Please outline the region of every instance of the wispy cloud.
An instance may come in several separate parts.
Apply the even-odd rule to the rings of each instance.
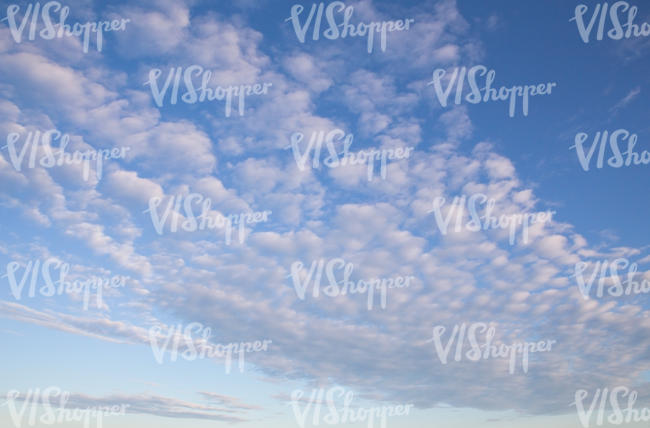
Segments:
[[[636,99],[641,92],[641,88],[638,86],[633,89],[624,97],[619,101],[612,107],[610,109],[611,114],[617,114],[621,109],[625,107],[635,99]]]

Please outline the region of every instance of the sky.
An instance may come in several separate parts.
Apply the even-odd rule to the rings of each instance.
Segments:
[[[0,427],[83,427],[81,419],[55,421],[28,415],[48,408],[27,399],[48,388],[71,409],[124,405],[125,411],[91,421],[89,427],[236,427],[372,426],[368,417],[356,422],[326,417],[331,407],[343,412],[347,393],[353,409],[408,407],[408,414],[385,418],[388,428],[515,428],[644,425],[605,417],[598,422],[598,410],[615,415],[615,404],[650,410],[650,234],[648,226],[650,170],[650,35],[650,4],[639,0],[609,3],[606,15],[593,14],[605,2],[469,0],[323,2],[319,3],[259,0],[211,1],[192,0],[76,1],[0,3]],[[473,229],[471,221],[470,198],[481,216],[511,216],[550,213],[527,227],[485,227]],[[472,103],[469,73],[476,77],[477,92],[485,88],[488,71],[493,75],[492,88],[507,87],[506,99]],[[395,22],[394,30],[369,36],[342,37],[345,12],[351,25]],[[82,35],[46,36],[56,30],[65,5],[70,31],[88,29],[87,46]],[[632,10],[639,34],[617,38],[613,15],[625,24]],[[371,175],[367,163],[342,162],[347,153],[377,153]],[[489,352],[488,334],[495,345],[512,346],[514,360]],[[648,289],[616,294],[617,282],[648,284]],[[526,113],[521,95],[528,84],[546,93],[529,97]],[[197,90],[204,79],[207,97],[191,99],[188,78]],[[69,162],[49,162],[65,140]],[[103,155],[101,169],[96,160],[74,161],[72,153]],[[227,344],[248,344],[248,351],[227,357]],[[307,148],[321,132],[324,139],[319,157]],[[88,288],[53,287],[63,271],[67,282]],[[104,29],[100,44],[95,30],[74,23],[92,23]],[[649,162],[625,162],[628,149]],[[528,359],[513,346],[531,343]],[[331,290],[353,283],[345,295]],[[209,345],[214,354],[190,352]],[[309,279],[322,278],[318,293]],[[201,213],[214,220],[199,226]],[[474,361],[472,349],[487,351]],[[472,347],[470,330],[482,348]]]

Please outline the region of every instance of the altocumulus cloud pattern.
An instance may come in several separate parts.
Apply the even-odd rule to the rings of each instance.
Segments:
[[[532,428],[646,427],[650,420],[650,126],[650,3],[646,1],[559,0],[535,1],[425,0],[421,1],[119,0],[0,1],[0,414],[1,427],[132,428],[175,427]]]

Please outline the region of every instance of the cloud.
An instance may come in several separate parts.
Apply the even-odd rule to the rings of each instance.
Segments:
[[[631,249],[595,245],[579,234],[579,225],[552,221],[530,227],[528,243],[509,244],[507,230],[453,230],[443,236],[430,211],[434,198],[482,193],[496,200],[494,215],[530,212],[546,208],[532,184],[524,184],[516,160],[478,137],[477,125],[464,105],[440,112],[423,96],[426,78],[434,68],[479,60],[485,53],[453,0],[426,2],[416,10],[395,3],[380,11],[370,0],[353,3],[360,20],[415,16],[416,26],[389,40],[387,52],[367,56],[363,45],[342,40],[318,45],[279,45],[240,15],[229,20],[213,12],[202,13],[196,4],[164,0],[115,9],[133,21],[127,32],[115,34],[117,52],[85,58],[70,56],[58,61],[43,51],[47,44],[8,46],[0,40],[1,126],[4,132],[54,126],[72,130],[79,145],[131,147],[126,159],[107,168],[103,181],[73,185],[67,177],[41,167],[17,172],[3,156],[0,160],[2,207],[17,218],[21,228],[48,228],[30,252],[46,249],[113,264],[134,274],[133,295],[118,301],[113,312],[78,316],[59,306],[38,309],[8,301],[0,301],[2,317],[111,342],[117,348],[128,343],[148,345],[148,327],[155,324],[199,322],[223,333],[219,341],[274,340],[268,352],[250,355],[256,369],[277,381],[324,385],[333,382],[386,401],[413,402],[422,409],[446,403],[452,406],[539,414],[565,412],[577,385],[590,387],[634,382],[649,366],[647,359],[648,310],[635,296],[614,300],[583,300],[570,273],[574,263],[602,255],[631,254]],[[150,68],[178,67],[196,63],[213,70],[213,80],[223,83],[273,82],[272,94],[249,103],[244,117],[226,117],[212,105],[155,107],[143,83]],[[213,200],[212,209],[227,213],[272,209],[271,222],[250,227],[245,243],[227,245],[211,231],[155,236],[144,210],[151,196],[185,195],[195,191]],[[496,343],[549,339],[558,341],[554,351],[531,357],[529,373],[510,375],[505,359],[440,363],[429,340],[433,326],[476,321],[490,322],[497,330]],[[299,171],[289,147],[291,134],[329,131],[337,127],[354,136],[353,149],[415,147],[411,158],[389,164],[387,179],[365,180],[365,167]],[[305,301],[298,298],[290,275],[293,262],[306,265],[339,258],[354,265],[348,281],[414,276],[409,288],[390,289],[383,309],[377,296],[370,311],[367,295],[349,293],[332,298],[307,292]],[[200,392],[207,405],[152,395],[75,396],[76,403],[130,401],[134,413],[231,421],[241,420],[259,407],[219,393]],[[637,87],[612,108],[615,113],[639,97]],[[321,287],[329,285],[326,273]]]
[[[227,422],[243,422],[249,420],[242,414],[244,410],[256,409],[256,406],[248,406],[237,401],[234,405],[226,400],[222,401],[222,406],[203,404],[151,394],[114,394],[103,397],[97,397],[79,393],[68,393],[68,400],[65,404],[65,409],[81,409],[79,410],[110,408],[117,406],[121,415],[130,414],[145,414],[168,418],[193,419],[198,419]],[[58,397],[64,392],[54,386],[50,391],[52,400],[51,404],[54,409],[58,409]],[[26,402],[27,393],[18,392],[15,400]],[[95,417],[91,412],[91,419]],[[199,393],[205,396],[206,393]]]
[[[641,91],[640,87],[637,87],[633,89],[624,97],[619,101],[612,107],[608,110],[613,114],[617,114],[620,110],[626,106],[635,99],[637,98]]]
[[[107,176],[104,186],[108,195],[111,195],[118,200],[122,199],[131,202],[145,206],[151,198],[158,197],[162,197],[164,193],[160,185],[150,180],[138,177],[137,173],[133,171],[117,170]]]
[[[297,54],[297,55],[285,58],[283,65],[289,74],[302,83],[307,85],[311,89],[316,92],[321,92],[327,90],[333,83],[332,79],[323,71],[321,66],[317,63],[315,58],[307,54]]]
[[[223,404],[236,409],[248,409],[252,410],[261,409],[261,407],[256,405],[252,405],[240,402],[242,401],[237,398],[224,395],[218,394],[211,392],[198,392],[208,400]]]

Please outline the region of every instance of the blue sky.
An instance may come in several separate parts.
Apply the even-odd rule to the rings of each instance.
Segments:
[[[577,133],[585,132],[588,147],[597,131],[624,129],[638,136],[635,152],[650,151],[649,37],[583,42],[572,18],[578,2],[555,1],[535,2],[446,0],[389,2],[364,0],[344,3],[355,8],[351,23],[415,19],[409,30],[388,33],[386,50],[367,52],[365,38],[310,39],[300,44],[289,18],[295,1],[69,1],[69,23],[129,18],[124,31],[105,32],[101,52],[92,43],[87,53],[74,37],[15,41],[6,19],[0,23],[0,139],[18,133],[20,148],[29,132],[56,130],[71,137],[68,152],[129,147],[123,158],[106,160],[101,178],[84,180],[80,165],[15,169],[7,146],[0,157],[0,335],[0,394],[56,386],[71,393],[78,407],[109,403],[130,403],[126,415],[105,418],[104,427],[299,427],[289,401],[292,391],[339,386],[354,392],[358,407],[414,403],[412,414],[388,419],[389,427],[581,427],[573,402],[575,392],[624,385],[639,392],[638,408],[650,399],[649,310],[647,294],[582,298],[574,274],[575,264],[624,259],[638,264],[639,277],[650,281],[649,164],[584,169],[572,147]],[[494,325],[499,343],[552,339],[558,342],[552,351],[532,355],[528,372],[509,373],[505,359],[441,363],[430,341],[432,327],[477,323]],[[554,210],[552,221],[530,227],[530,242],[510,244],[504,231],[440,233],[430,209],[433,199],[481,193],[495,200],[499,215]],[[367,309],[364,295],[298,299],[290,277],[292,263],[339,258],[354,264],[353,280],[413,275],[411,287],[389,290],[386,308]],[[530,97],[529,114],[509,116],[506,101],[441,106],[430,83],[434,70],[478,65],[496,71],[495,87],[557,82],[550,95]],[[211,199],[214,214],[272,211],[269,220],[249,226],[244,242],[225,243],[222,232],[211,230],[157,234],[148,210],[150,198],[186,197],[192,193]],[[414,147],[408,159],[389,161],[386,177],[367,181],[365,165],[300,170],[289,147],[292,134],[337,130],[353,136],[352,151]],[[246,354],[245,370],[226,373],[223,358],[156,363],[148,329],[193,323],[211,328],[213,344],[271,339],[269,351]],[[267,94],[247,96],[244,114],[225,115],[223,101],[157,106],[147,81],[151,69],[161,69],[160,86],[171,68],[196,65],[212,72],[211,87],[271,82]],[[85,309],[79,295],[13,296],[8,267],[53,259],[69,264],[71,278],[125,276],[125,286],[105,291],[101,304]],[[650,22],[650,4],[632,0],[638,11],[635,23]],[[0,426],[14,426],[7,406],[0,407]],[[0,19],[14,3],[24,12],[29,2],[0,2]],[[588,0],[588,18],[597,2]],[[304,3],[303,20],[313,3]]]

